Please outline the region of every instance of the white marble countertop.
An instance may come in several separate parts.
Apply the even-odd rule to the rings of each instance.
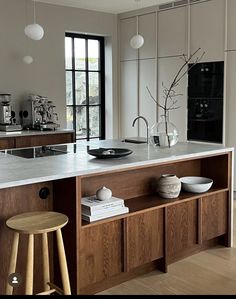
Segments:
[[[8,132],[0,131],[0,138],[17,137],[32,136],[43,135],[58,134],[69,133],[73,133],[74,131],[75,130],[65,129],[59,129],[55,130],[49,130],[45,131],[33,130],[26,130],[18,131]]]
[[[8,150],[0,152],[0,189],[5,188],[30,184],[49,181],[71,177],[124,169],[140,166],[180,160],[224,153],[235,150],[232,148],[226,148],[222,146],[214,145],[208,145],[188,143],[180,143],[170,149],[166,148],[154,148],[153,146],[145,144],[134,144],[111,140],[104,141],[92,141],[88,142],[80,141],[76,144],[68,144],[67,149],[69,153],[56,156],[28,159],[10,155]],[[91,148],[128,148],[134,152],[130,155],[122,158],[108,159],[97,159],[87,153],[87,148],[88,144]]]

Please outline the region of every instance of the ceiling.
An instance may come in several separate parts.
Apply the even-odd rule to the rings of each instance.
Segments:
[[[146,7],[171,2],[171,0],[37,0],[35,1],[42,2],[53,4],[67,6],[75,7],[92,10],[100,11],[117,14],[120,13],[129,11]]]

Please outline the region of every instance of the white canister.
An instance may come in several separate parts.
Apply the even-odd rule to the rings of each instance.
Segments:
[[[157,191],[159,195],[163,198],[168,199],[173,199],[178,198],[181,190],[181,182],[179,178],[175,175],[171,174],[165,174],[161,176],[157,183]]]
[[[104,201],[110,199],[112,196],[112,191],[104,186],[103,187],[97,190],[96,194],[96,198],[99,200]]]

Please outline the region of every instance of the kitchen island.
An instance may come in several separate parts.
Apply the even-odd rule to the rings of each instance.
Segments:
[[[107,140],[108,141],[93,141],[67,145],[68,154],[32,159],[27,159],[14,156],[7,151],[0,152],[0,213],[1,217],[0,236],[1,247],[0,264],[2,264],[0,294],[4,293],[11,246],[11,233],[4,226],[6,219],[18,213],[39,210],[53,210],[64,213],[69,216],[69,223],[63,230],[71,283],[73,292],[79,294],[92,294],[141,274],[157,269],[167,273],[170,263],[215,245],[232,246],[233,242],[232,236],[233,210],[232,177],[233,149],[220,146],[180,143],[170,149],[154,148],[145,144],[133,144]],[[81,197],[94,195],[101,186],[109,187],[115,196],[125,199],[125,205],[129,207],[130,213],[91,223],[84,222],[81,218]],[[163,200],[156,193],[156,181],[163,173],[173,173],[179,177],[188,176],[202,176],[214,179],[214,185],[207,193],[199,194],[181,193],[177,200]],[[87,154],[87,148],[128,148],[134,151],[130,156],[117,159],[99,160]],[[25,250],[24,246],[17,272],[24,274]],[[41,244],[37,239],[35,256],[40,257]],[[35,267],[39,277],[42,261],[38,258]],[[54,263],[55,279],[57,281],[58,265]],[[36,290],[40,287],[40,277],[35,284]]]

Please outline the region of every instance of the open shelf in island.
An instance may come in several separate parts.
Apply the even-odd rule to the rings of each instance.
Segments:
[[[145,211],[149,211],[163,208],[192,200],[215,195],[221,193],[227,192],[230,190],[227,188],[212,188],[207,192],[199,194],[182,191],[181,192],[179,197],[175,199],[166,199],[162,198],[157,194],[147,195],[139,197],[128,199],[125,200],[125,204],[129,209],[129,213],[124,214],[115,216],[114,217],[110,217],[89,223],[89,222],[82,220],[82,228],[110,222],[121,219],[127,218],[139,213],[143,213]]]

